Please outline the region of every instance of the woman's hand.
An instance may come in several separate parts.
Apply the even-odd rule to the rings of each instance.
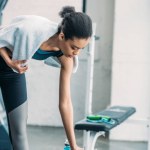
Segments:
[[[28,68],[28,66],[27,65],[23,65],[28,61],[24,60],[13,60],[9,62],[8,66],[12,68],[18,72],[18,73],[22,74],[26,72]]]
[[[0,55],[4,60],[9,67],[14,69],[15,70],[19,73],[21,74],[25,72],[27,72],[25,71],[29,68],[28,67],[27,65],[23,66],[23,64],[24,64],[28,61],[24,60],[12,60],[12,53],[8,48],[4,47],[0,48]]]

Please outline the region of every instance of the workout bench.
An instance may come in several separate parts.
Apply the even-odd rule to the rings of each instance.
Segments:
[[[113,128],[120,124],[137,111],[136,110],[134,107],[117,106],[113,106],[107,109],[102,111],[95,114],[93,115],[97,115],[108,116],[116,122],[114,124],[102,123],[104,122],[99,123],[87,122],[86,118],[80,121],[75,124],[75,129],[80,130],[85,130],[87,135],[88,135],[88,138],[84,146],[87,146],[85,147],[86,149],[84,150],[94,150],[94,149],[96,142],[97,138],[102,135],[105,135],[105,132],[108,132]]]

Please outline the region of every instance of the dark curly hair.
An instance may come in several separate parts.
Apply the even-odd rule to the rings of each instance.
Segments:
[[[63,7],[61,11],[59,13],[60,17],[64,18],[63,19],[58,29],[58,35],[61,32],[63,32],[65,36],[65,38],[66,40],[71,39],[75,38],[74,37],[78,38],[82,38],[86,39],[92,36],[92,23],[91,19],[87,14],[80,12],[76,12],[74,7],[70,6],[67,6]]]

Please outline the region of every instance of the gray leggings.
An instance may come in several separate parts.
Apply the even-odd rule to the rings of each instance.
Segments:
[[[25,102],[9,113],[8,114],[9,125],[10,133],[10,139],[11,137],[12,145],[14,150],[29,150],[27,136],[26,130],[27,114],[27,108],[28,106],[27,101]]]

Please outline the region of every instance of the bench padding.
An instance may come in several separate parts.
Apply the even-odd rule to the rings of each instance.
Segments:
[[[136,112],[136,109],[134,107],[118,106],[113,106],[105,110],[99,112],[94,115],[101,115],[108,116],[115,120],[115,124],[101,123],[95,123],[87,122],[86,119],[84,119],[80,121],[75,124],[75,129],[80,130],[95,131],[99,132],[97,131],[108,131],[113,128],[115,127],[124,121],[129,117]]]

